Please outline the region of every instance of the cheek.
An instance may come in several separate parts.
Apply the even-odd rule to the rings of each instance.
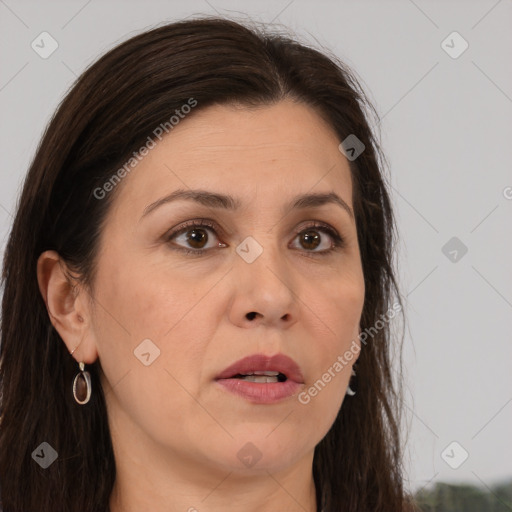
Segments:
[[[326,433],[334,421],[345,397],[345,393],[350,379],[352,366],[355,362],[360,351],[359,324],[363,307],[365,287],[362,273],[355,272],[332,281],[317,290],[307,303],[310,310],[310,337],[316,342],[304,355],[309,362],[309,366],[312,370],[308,376],[304,393],[298,397],[300,404],[310,412],[309,417],[315,422],[317,427]]]
[[[98,276],[98,282],[104,283],[98,291],[98,303],[102,305],[99,312],[103,326],[110,328],[122,338],[129,336],[132,344],[138,339],[141,341],[146,338],[162,341],[179,328],[182,323],[190,320],[198,312],[194,310],[208,290],[209,283],[205,280],[200,280],[188,274],[163,268],[150,262],[142,264],[140,259],[126,257],[122,259],[116,258],[116,265],[104,265],[102,276]]]
[[[312,314],[318,318],[315,324],[315,338],[320,341],[322,353],[331,358],[335,354],[345,350],[354,339],[358,341],[359,324],[363,308],[365,295],[365,287],[362,272],[357,270],[353,272],[346,272],[337,279],[329,279],[319,288],[308,286],[307,298],[305,302]]]
[[[163,270],[155,265],[143,265],[125,256],[124,258],[104,258],[108,261],[116,261],[116,265],[105,263],[98,273],[95,331],[101,365],[106,378],[106,389],[115,388],[115,393],[125,409],[140,417],[171,413],[170,405],[190,398],[183,389],[195,394],[198,380],[197,376],[202,368],[206,341],[212,337],[215,326],[215,303],[208,292],[214,283],[213,277],[202,279],[178,271],[173,272],[172,279],[164,278]],[[167,402],[170,407],[164,407],[163,402]],[[181,414],[179,406],[174,409]]]

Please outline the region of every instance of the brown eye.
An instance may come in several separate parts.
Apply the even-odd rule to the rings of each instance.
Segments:
[[[166,236],[166,241],[174,248],[185,252],[188,254],[201,254],[217,247],[225,247],[226,245],[220,242],[214,243],[210,239],[209,233],[213,233],[213,240],[217,238],[215,226],[212,222],[205,220],[195,220],[187,223],[177,228]],[[207,247],[208,242],[210,242],[210,247]]]
[[[300,247],[295,247],[307,253],[311,253],[314,255],[322,256],[330,254],[336,249],[344,247],[344,240],[335,229],[326,224],[315,222],[301,231],[297,232],[296,236],[299,240]],[[323,249],[317,250],[323,243]]]
[[[321,238],[317,232],[312,230],[307,231],[302,233],[302,239],[301,244],[302,242],[303,247],[309,250],[315,249],[319,246],[321,242]]]
[[[192,247],[198,249],[203,249],[208,240],[208,235],[206,230],[199,228],[195,228],[184,233],[188,236],[186,236],[186,240],[190,245]]]

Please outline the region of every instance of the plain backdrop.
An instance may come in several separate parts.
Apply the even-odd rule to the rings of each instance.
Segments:
[[[407,325],[404,343],[407,392],[404,404],[411,428],[405,461],[411,490],[439,481],[463,481],[486,486],[511,476],[512,377],[511,370],[512,271],[510,266],[512,242],[512,123],[512,4],[511,0],[453,1],[408,0],[386,1],[334,1],[278,0],[253,2],[220,0],[170,1],[26,1],[0,0],[0,104],[1,108],[0,233],[3,251],[21,183],[47,122],[75,78],[102,53],[135,34],[165,22],[205,13],[282,24],[303,41],[329,49],[355,70],[382,119],[380,126],[382,142],[389,164],[391,191],[400,234],[396,263],[406,307]],[[30,45],[48,31],[59,47],[45,60]]]

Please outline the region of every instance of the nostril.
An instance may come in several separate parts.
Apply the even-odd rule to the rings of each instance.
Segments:
[[[256,312],[251,312],[246,315],[249,320],[253,320],[256,315]]]

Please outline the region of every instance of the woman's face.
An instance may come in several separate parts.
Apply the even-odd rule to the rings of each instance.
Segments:
[[[309,107],[288,100],[251,110],[232,106],[216,106],[192,113],[155,145],[122,182],[102,233],[91,315],[91,335],[104,373],[102,377],[114,445],[144,450],[163,461],[235,471],[280,470],[312,454],[314,448],[330,428],[343,401],[355,358],[341,370],[335,363],[357,342],[364,297],[364,283],[352,204],[352,186],[348,162],[338,148],[339,140],[324,121]],[[297,363],[301,375],[293,375],[288,366],[275,363],[289,376],[285,382],[252,382],[248,378],[217,379],[225,369],[241,359],[257,354],[269,357],[282,353]],[[292,208],[299,195],[336,194],[345,203],[304,200]],[[230,197],[193,199],[192,190]],[[271,370],[275,365],[259,361],[253,371]],[[179,189],[190,196],[161,202]],[[317,392],[307,392],[316,385]]]

